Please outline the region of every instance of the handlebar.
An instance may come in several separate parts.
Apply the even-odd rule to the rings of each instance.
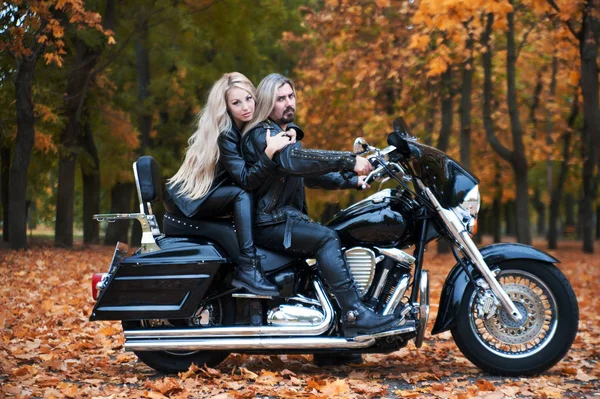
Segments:
[[[383,166],[379,166],[379,167],[371,171],[363,183],[362,188],[363,190],[367,188],[367,185],[374,181],[376,178],[380,177],[380,174],[385,170]]]
[[[403,180],[408,181],[413,180],[410,176],[404,169],[400,164],[393,162],[388,162],[381,156],[381,152],[377,151],[378,156],[377,154],[367,159],[373,166],[380,165],[369,173],[366,178],[362,185],[362,190],[366,189],[368,185],[377,179],[381,178],[385,173],[390,174],[390,172],[396,172],[397,175],[399,171],[400,176]]]

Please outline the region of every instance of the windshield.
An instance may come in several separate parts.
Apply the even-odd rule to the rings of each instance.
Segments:
[[[407,140],[396,132],[389,135],[388,142],[396,147],[412,165],[415,175],[421,179],[425,185],[429,187],[440,203],[445,208],[455,207],[462,203],[466,195],[473,187],[479,183],[478,179],[445,153],[433,147],[411,140]]]

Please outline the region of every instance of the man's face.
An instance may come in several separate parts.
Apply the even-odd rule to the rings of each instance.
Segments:
[[[278,89],[276,96],[275,104],[269,118],[279,125],[286,125],[294,121],[296,105],[296,100],[294,92],[291,86],[286,83]]]

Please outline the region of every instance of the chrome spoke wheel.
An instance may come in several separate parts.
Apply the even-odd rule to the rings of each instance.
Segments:
[[[496,277],[523,317],[518,321],[513,320],[502,306],[498,306],[492,315],[478,314],[482,306],[479,306],[480,294],[475,291],[471,297],[469,307],[472,316],[470,322],[472,330],[475,336],[488,351],[503,357],[515,359],[530,356],[542,350],[551,340],[556,330],[558,318],[558,311],[557,302],[552,292],[542,280],[536,276],[523,270],[508,269],[503,271]]]

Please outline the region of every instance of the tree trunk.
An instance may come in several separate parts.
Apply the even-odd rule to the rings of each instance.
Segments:
[[[596,209],[596,239],[600,239],[600,205],[598,205]]]
[[[516,236],[516,226],[514,214],[515,202],[513,201],[506,202],[504,207],[505,209],[506,234],[506,235],[511,236]]]
[[[491,108],[492,92],[492,79],[491,46],[489,42],[493,24],[493,14],[488,14],[486,25],[482,38],[482,42],[486,50],[482,55],[482,60],[484,67],[484,94],[483,98],[484,106],[483,116],[487,139],[494,150],[505,160],[511,164],[515,178],[516,196],[517,241],[527,244],[531,243],[528,206],[529,197],[528,192],[527,162],[524,149],[523,136],[517,101],[516,84],[516,54],[514,34],[514,13],[508,13],[507,48],[507,70],[507,100],[511,127],[513,151],[507,149],[494,134]],[[514,1],[510,0],[514,7]]]
[[[450,67],[442,74],[441,91],[441,118],[442,118],[439,136],[437,143],[437,148],[443,152],[447,152],[450,137],[452,132],[453,118],[453,97],[454,95],[452,85],[452,73]]]
[[[98,59],[99,52],[91,48],[80,38],[74,37],[76,51],[73,69],[70,73],[65,96],[65,106],[68,122],[60,137],[60,145],[61,149],[59,163],[55,234],[55,247],[71,247],[73,243],[73,221],[75,174],[77,163],[78,148],[83,141],[84,134],[82,125],[80,103],[84,102],[87,91],[88,80]]]
[[[530,224],[528,206],[529,202],[528,185],[528,169],[526,156],[523,141],[523,136],[517,101],[516,80],[516,57],[514,11],[507,15],[508,22],[507,39],[507,98],[512,136],[512,143],[513,147],[511,161],[514,173],[516,184],[516,211],[517,233],[517,241],[526,244],[531,244]],[[511,5],[514,7],[514,0],[510,0]]]
[[[87,89],[91,86],[93,76],[99,72],[97,69],[89,70],[86,84],[83,88],[83,92],[80,97],[77,112],[84,115],[82,127],[80,143],[83,151],[80,163],[82,175],[83,197],[83,245],[94,244],[100,243],[99,230],[99,223],[92,218],[94,214],[100,213],[100,161],[94,139],[90,124],[89,115],[89,110],[85,105]],[[103,27],[106,29],[114,30],[116,21],[115,4],[115,0],[106,0],[106,4],[103,19]],[[104,45],[94,49],[87,49],[91,56],[96,56],[96,63],[104,49]],[[103,65],[100,69],[104,69]]]
[[[138,102],[138,128],[140,132],[140,146],[138,151],[138,155],[144,155],[150,143],[150,133],[152,129],[152,114],[149,109],[150,85],[151,81],[150,68],[147,19],[144,19],[138,26],[138,33],[136,39],[136,60],[137,80]],[[131,233],[131,239],[130,241],[132,246],[139,246],[141,243],[141,227],[138,223],[134,223]],[[135,198],[136,208],[136,213],[139,206],[136,194]]]
[[[444,152],[447,150],[452,131],[453,117],[453,97],[454,95],[452,85],[452,75],[450,67],[443,73],[441,87],[441,114],[442,120],[437,145],[438,149]],[[438,241],[437,249],[438,253],[450,253],[450,248],[449,243],[445,238]]]
[[[494,186],[496,190],[494,196],[492,206],[492,228],[493,242],[497,243],[501,242],[502,230],[502,199],[503,191],[501,181],[501,166],[497,160],[494,164],[495,169],[494,180]]]
[[[470,34],[466,44],[466,49],[469,53],[468,58],[463,67],[463,77],[461,97],[460,108],[459,112],[460,116],[461,129],[460,138],[460,162],[465,168],[470,169],[471,153],[470,149],[471,143],[471,110],[472,84],[474,69],[472,53],[474,42],[472,37]]]
[[[3,242],[9,242],[9,186],[10,160],[11,152],[9,148],[0,137],[0,156],[1,160],[0,167],[0,191],[3,210]]]
[[[560,164],[560,168],[557,182],[555,187],[552,188],[551,195],[549,217],[548,228],[548,245],[549,249],[557,249],[557,244],[559,232],[559,227],[558,223],[564,184],[566,180],[568,172],[568,165],[570,158],[570,144],[573,126],[579,110],[577,96],[575,96],[572,104],[568,122],[569,129],[564,133],[563,146],[563,158]]]
[[[502,237],[501,230],[502,210],[501,197],[497,195],[494,199],[492,207],[493,223],[492,222],[493,228],[493,243],[497,243],[501,242],[501,235]]]
[[[593,253],[594,249],[593,224],[593,204],[595,195],[597,174],[595,170],[597,166],[595,143],[600,135],[600,116],[598,86],[599,82],[597,61],[598,53],[598,38],[599,24],[595,14],[595,0],[589,0],[584,17],[579,40],[581,64],[581,86],[583,97],[583,108],[584,124],[582,132],[582,151],[583,167],[582,171],[583,187],[583,197],[581,202],[583,251],[587,253]]]
[[[131,183],[118,183],[111,189],[111,206],[110,213],[128,213],[131,206],[131,195],[134,189],[134,185]],[[105,245],[115,245],[117,241],[124,243],[128,243],[128,232],[131,221],[129,220],[119,220],[108,224],[104,242]],[[140,224],[136,220],[134,223]]]
[[[425,121],[425,132],[424,143],[428,145],[433,145],[433,134],[435,127],[435,117],[437,106],[437,97],[435,94],[434,86],[431,82],[431,80],[427,80],[427,91],[428,95],[427,110],[427,114],[428,116]]]
[[[83,131],[84,135],[82,143],[85,153],[80,160],[83,184],[83,245],[96,244],[100,243],[99,232],[99,223],[92,218],[94,214],[100,213],[100,161],[88,118],[86,118]]]
[[[572,193],[567,193],[565,196],[565,226],[574,226],[575,224],[575,200]]]
[[[550,91],[550,102],[552,105],[556,103],[556,90],[557,84],[558,62],[558,58],[555,53],[552,60]],[[553,126],[553,108],[548,107],[546,117],[546,144],[550,147],[554,145],[552,136]],[[547,175],[547,188],[550,199],[552,196],[554,181],[554,170],[551,155],[549,154],[546,161]],[[577,92],[575,94],[573,103],[577,104]],[[570,123],[570,118],[567,122]]]
[[[534,191],[534,196],[532,202],[537,214],[537,223],[536,232],[538,236],[545,236],[546,232],[546,227],[545,223],[546,219],[546,209],[545,205],[541,199],[540,188],[536,187]]]
[[[43,47],[37,47],[30,56],[24,57],[17,63],[17,77],[15,83],[17,126],[17,134],[14,154],[9,176],[8,207],[10,214],[8,234],[11,248],[16,249],[23,249],[27,247],[26,215],[26,199],[28,170],[35,137],[33,104],[31,97],[31,85],[37,60],[42,51]]]
[[[147,20],[143,20],[138,27],[138,33],[135,46],[136,54],[137,87],[138,95],[138,128],[140,132],[140,138],[139,155],[144,155],[150,143],[150,133],[152,129],[152,113],[149,108],[148,99],[151,95],[150,90],[151,79],[150,74],[149,46],[148,41],[148,29]]]

